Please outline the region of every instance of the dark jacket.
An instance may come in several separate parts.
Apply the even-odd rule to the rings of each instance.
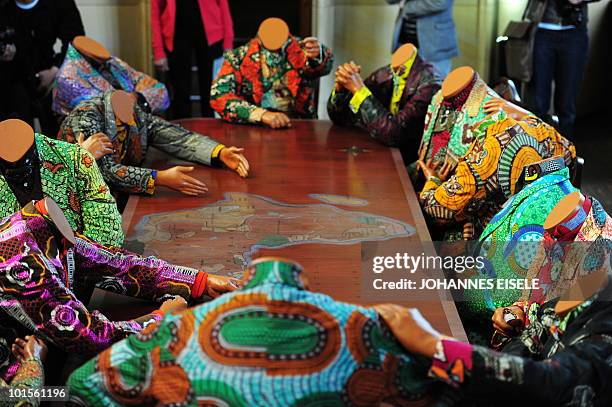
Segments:
[[[541,22],[566,26],[573,25],[577,28],[586,28],[588,21],[588,3],[596,2],[600,0],[586,0],[577,5],[573,5],[567,0],[530,0],[524,16],[530,20],[537,20],[538,8],[535,3],[547,2],[541,21]]]
[[[15,23],[21,36],[24,36],[27,48],[25,52],[34,72],[38,72],[52,67],[61,65],[70,42],[77,36],[85,34],[81,17],[74,0],[39,0],[38,4],[30,10],[20,10],[12,0],[7,7],[7,12],[11,14],[11,18]],[[57,39],[61,40],[62,46],[60,53],[54,52],[54,45]]]
[[[389,110],[394,88],[393,74],[389,65],[377,70],[364,80],[364,84],[373,95],[365,99],[357,113],[353,113],[349,106],[352,95],[346,91],[342,91],[330,96],[327,107],[329,116],[335,124],[344,125],[355,125],[366,129],[371,137],[385,145],[400,148],[405,162],[411,162],[416,160],[416,154],[423,131],[423,125],[428,107],[434,94],[440,89],[440,79],[435,76],[433,66],[417,56],[407,78],[405,87],[399,103],[399,111],[394,116]]]
[[[539,349],[533,354],[518,338],[506,346],[502,354],[479,346],[474,346],[473,366],[463,389],[467,399],[465,405],[474,406],[470,401],[487,399],[487,403],[476,403],[480,406],[508,406],[527,405],[550,406],[601,407],[612,405],[612,394],[609,390],[612,385],[612,367],[610,363],[612,352],[612,284],[601,291],[593,303],[573,318],[568,324],[564,333],[558,339],[544,328],[538,337]],[[536,318],[542,321],[554,314],[553,308],[556,302],[552,301],[541,306]]]

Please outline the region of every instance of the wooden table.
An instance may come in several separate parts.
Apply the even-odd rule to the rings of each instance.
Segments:
[[[243,179],[228,170],[197,166],[193,175],[207,184],[210,191],[206,197],[194,198],[161,188],[151,197],[132,196],[127,204],[123,217],[128,247],[133,248],[135,238],[143,237],[143,229],[158,230],[151,223],[173,216],[182,221],[182,226],[172,226],[165,238],[169,241],[155,245],[154,250],[160,257],[180,264],[202,266],[225,259],[224,270],[237,266],[236,246],[261,238],[253,234],[265,229],[300,227],[291,214],[316,209],[318,216],[326,216],[325,221],[352,222],[354,218],[344,212],[330,218],[330,206],[311,206],[325,204],[315,194],[339,196],[333,205],[341,211],[360,211],[412,225],[417,232],[406,239],[425,242],[431,241],[415,194],[398,150],[385,147],[371,140],[368,135],[358,130],[337,127],[326,121],[295,121],[292,129],[274,130],[252,126],[232,125],[213,119],[193,119],[179,122],[184,127],[212,137],[226,145],[243,147],[252,168],[249,178]],[[365,304],[370,301],[361,297],[360,278],[361,243],[349,244],[355,229],[350,233],[342,233],[341,244],[281,244],[279,248],[262,248],[253,253],[253,258],[265,255],[284,256],[295,260],[303,265],[313,290],[331,295],[338,300]],[[218,239],[227,237],[210,231],[225,226],[209,209],[197,212],[208,205],[219,211],[236,209],[214,205],[227,198],[226,192],[255,197],[253,206],[264,205],[259,211],[272,217],[266,224],[266,215],[250,224],[250,231],[232,231],[233,240],[220,245]],[[417,306],[439,330],[465,340],[465,334],[453,302],[442,300],[434,302],[402,303]],[[333,233],[336,226],[326,226],[317,231],[317,223],[303,225],[308,238]],[[156,152],[151,165],[158,170],[179,163]],[[203,228],[211,228],[204,237],[210,242],[210,248],[202,248]],[[298,233],[294,230],[277,231],[279,235]],[[189,221],[203,215],[210,221]],[[284,218],[277,226],[274,216]],[[343,202],[342,197],[359,198]]]

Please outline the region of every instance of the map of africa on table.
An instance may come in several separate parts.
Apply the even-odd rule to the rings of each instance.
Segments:
[[[291,204],[279,202],[266,197],[247,193],[230,192],[225,194],[223,200],[198,208],[153,214],[143,217],[135,228],[135,233],[126,246],[133,249],[138,246],[145,255],[157,255],[172,263],[201,269],[210,272],[239,277],[258,249],[263,248],[272,249],[304,244],[349,245],[369,241],[385,240],[414,235],[415,229],[410,225],[401,221],[369,213],[344,209],[328,204]],[[336,201],[366,206],[367,201],[345,197]],[[330,196],[319,195],[327,202],[331,201]]]

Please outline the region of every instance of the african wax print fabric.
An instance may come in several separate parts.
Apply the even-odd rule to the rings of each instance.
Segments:
[[[131,93],[141,94],[153,113],[161,113],[169,107],[170,101],[168,92],[164,84],[145,74],[136,70],[120,59],[113,56],[105,62],[98,63],[84,56],[71,44],[68,48],[65,59],[57,74],[56,85],[53,90],[53,102],[52,107],[55,112],[62,116],[68,115],[79,103],[101,95],[107,91],[116,90],[121,90]]]
[[[211,88],[211,106],[226,121],[238,123],[256,122],[253,115],[259,109],[263,109],[283,112],[292,118],[313,119],[317,117],[315,101],[317,79],[328,74],[332,70],[333,58],[331,50],[321,44],[321,54],[318,60],[308,59],[297,38],[291,36],[280,51],[274,53],[262,47],[259,40],[255,38],[243,46],[226,52],[224,62]]]
[[[575,146],[561,135],[551,126],[532,115],[519,121],[508,117],[487,127],[485,138],[474,141],[466,155],[460,159],[456,168],[447,181],[443,182],[432,179],[427,181],[423,190],[420,194],[420,200],[424,213],[437,225],[446,226],[467,221],[474,223],[475,235],[479,236],[492,217],[502,209],[502,205],[516,192],[516,184],[523,170],[527,165],[557,156],[562,157],[567,167],[571,166],[576,156]]]
[[[34,137],[40,165],[40,174],[43,195],[54,200],[63,211],[72,228],[92,240],[108,246],[121,246],[124,238],[121,219],[115,201],[102,177],[95,160],[91,154],[77,145],[51,139],[37,133]],[[20,210],[21,206],[4,178],[0,173],[0,218],[6,217]]]
[[[150,147],[154,147],[176,158],[205,165],[211,165],[213,152],[218,150],[221,144],[211,138],[195,133],[152,114],[146,112],[136,104],[135,109],[135,121],[127,124],[118,123],[111,102],[112,91],[82,103],[69,114],[61,125],[59,138],[74,144],[82,131],[86,139],[98,133],[106,134],[113,144],[115,152],[100,158],[98,162],[102,175],[111,188],[120,192],[153,194],[155,189],[155,170],[141,167],[146,157]]]
[[[211,404],[238,406],[344,406],[379,405],[382,401],[395,406],[426,405],[430,381],[426,376],[428,363],[407,353],[378,317],[374,310],[335,301],[328,296],[307,291],[299,268],[293,264],[277,261],[258,263],[242,289],[222,296],[211,302],[171,316],[105,351],[73,373],[68,382],[72,401],[77,405],[95,405],[116,406],[128,404],[151,405],[166,404],[193,406]]]

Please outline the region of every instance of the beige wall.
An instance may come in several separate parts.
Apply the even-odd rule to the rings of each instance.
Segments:
[[[388,5],[385,0],[314,0],[313,5],[313,32],[326,44],[334,49],[336,65],[351,59],[362,65],[364,72],[368,73],[389,62],[391,55],[390,50],[395,19],[399,10],[399,5]],[[489,69],[490,47],[486,45],[495,39],[497,5],[499,0],[455,0],[454,14],[460,51],[460,56],[453,61],[455,66],[470,65],[486,77]],[[319,112],[321,118],[327,118],[325,104],[333,84],[333,74],[321,80]]]
[[[151,71],[150,25],[149,0],[75,0],[81,13],[85,27],[86,34],[102,43],[115,55],[126,61],[135,68],[147,72]]]
[[[361,65],[365,72],[370,72],[388,62],[390,55],[390,46],[395,18],[399,9],[397,5],[388,5],[385,0],[313,0],[313,32],[325,43],[333,48],[336,59],[335,66],[352,58]],[[496,37],[503,34],[509,21],[521,19],[527,0],[454,0],[454,17],[460,51],[460,55],[452,61],[454,66],[469,65],[475,68],[485,79],[490,80],[490,70]],[[609,0],[589,5],[590,18],[589,29],[591,41],[587,71],[578,105],[579,115],[585,115],[597,109],[605,91],[603,83],[607,83],[609,73],[605,72],[607,66],[602,62],[611,57],[609,44],[606,43],[611,27],[607,27],[604,23],[606,9],[610,4]],[[327,118],[325,103],[333,85],[333,74],[321,80],[319,112],[321,118]]]

